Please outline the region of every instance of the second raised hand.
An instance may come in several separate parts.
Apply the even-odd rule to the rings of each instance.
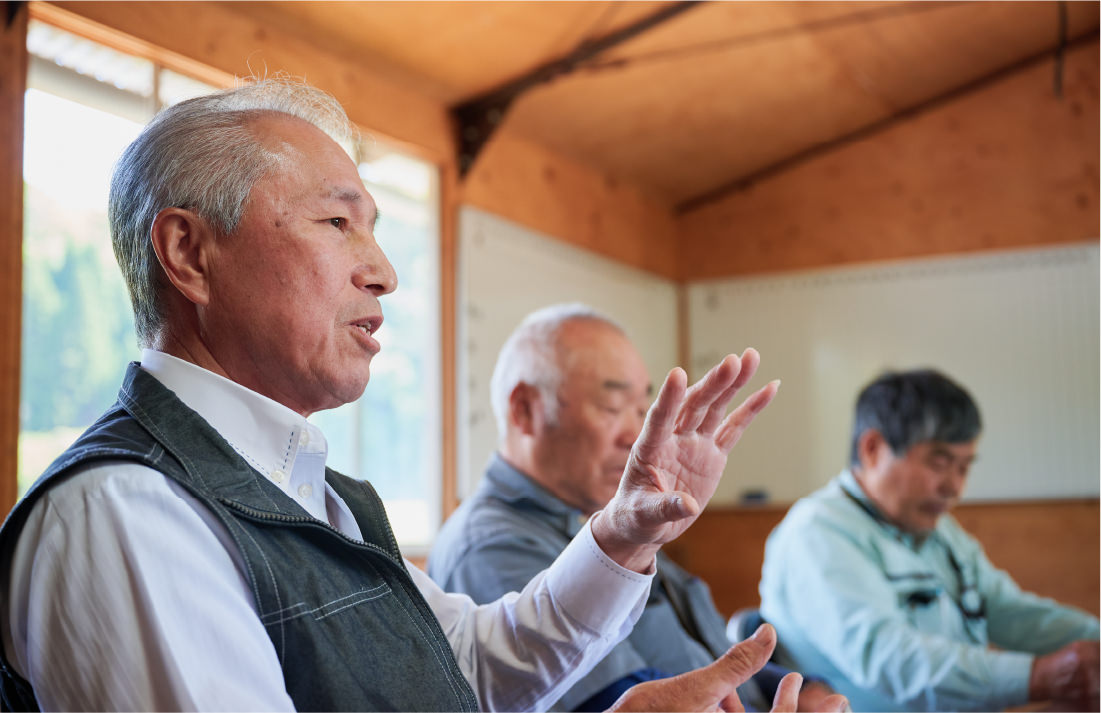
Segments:
[[[754,376],[761,358],[752,347],[739,356],[729,355],[689,389],[684,370],[675,367],[669,374],[648,414],[639,437],[634,445],[616,495],[593,522],[593,533],[603,550],[624,567],[646,572],[659,546],[676,538],[692,523],[713,495],[726,463],[727,456],[755,416],[774,398],[780,381],[772,381],[753,394],[729,414],[723,417],[736,392]]]

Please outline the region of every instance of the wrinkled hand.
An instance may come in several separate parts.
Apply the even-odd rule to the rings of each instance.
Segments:
[[[729,453],[753,419],[774,398],[780,381],[771,382],[750,396],[724,419],[726,408],[736,393],[756,372],[760,358],[755,350],[747,349],[741,358],[730,354],[690,388],[686,388],[686,374],[678,367],[669,373],[647,416],[640,435],[633,447],[617,493],[592,524],[593,534],[601,548],[613,559],[625,567],[642,572],[648,569],[658,548],[677,537],[693,522],[714,493]]]
[[[731,647],[725,654],[710,665],[674,677],[641,683],[626,691],[612,706],[611,711],[745,711],[735,689],[761,669],[769,659],[776,644],[775,629],[764,623],[753,636]],[[789,673],[780,681],[771,711],[796,712],[802,677],[797,673]],[[821,701],[820,711],[837,712],[849,710],[847,698],[836,694]]]
[[[1095,641],[1075,641],[1051,653],[1036,658],[1032,667],[1029,684],[1029,692],[1030,700],[1089,700],[1099,698],[1099,643]]]

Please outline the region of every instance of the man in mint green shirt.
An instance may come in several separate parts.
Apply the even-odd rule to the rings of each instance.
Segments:
[[[784,647],[782,662],[797,669],[817,671],[850,700],[854,710],[997,710],[1034,701],[1051,701],[1065,710],[1098,710],[1098,620],[1091,615],[1024,591],[986,558],[980,545],[947,514],[960,497],[981,429],[979,410],[965,390],[934,370],[885,374],[862,390],[856,405],[850,467],[818,492],[797,502],[768,539],[760,589],[763,617],[775,626]]]

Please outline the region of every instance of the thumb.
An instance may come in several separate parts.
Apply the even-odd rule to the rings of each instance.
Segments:
[[[700,509],[698,503],[692,495],[686,492],[678,491],[670,493],[660,494],[660,500],[654,503],[658,523],[671,523],[689,517],[697,516]]]
[[[763,623],[752,636],[733,646],[717,660],[702,670],[709,673],[700,683],[707,688],[709,696],[715,700],[724,701],[734,694],[737,687],[748,680],[768,662],[776,645],[776,633],[771,625]]]
[[[641,492],[635,491],[625,501],[631,520],[639,528],[647,532],[655,531],[669,524],[698,515],[700,508],[694,497],[686,492]],[[639,533],[639,539],[650,541],[643,533]],[[610,503],[605,511],[614,509]]]

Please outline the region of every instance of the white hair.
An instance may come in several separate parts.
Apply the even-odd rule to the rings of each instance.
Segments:
[[[148,346],[163,326],[164,314],[161,290],[167,282],[151,243],[151,229],[156,216],[167,207],[190,209],[207,222],[220,238],[233,234],[239,223],[254,183],[277,166],[281,156],[262,145],[250,125],[258,119],[272,114],[292,116],[312,124],[347,149],[359,136],[337,99],[298,80],[277,76],[181,102],[160,112],[125,151],[117,163],[111,183],[108,212],[113,248],[130,293],[139,343]]]
[[[506,436],[509,419],[509,398],[516,386],[522,383],[536,387],[542,395],[545,416],[551,424],[557,419],[557,392],[563,376],[563,364],[556,350],[558,334],[565,324],[577,321],[594,321],[605,325],[624,335],[626,331],[615,321],[583,303],[567,303],[549,306],[529,314],[513,332],[500,350],[490,383],[491,401],[497,425],[499,442],[503,442]]]

